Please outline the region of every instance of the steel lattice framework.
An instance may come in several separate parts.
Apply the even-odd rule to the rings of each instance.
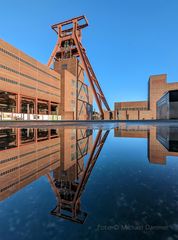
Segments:
[[[87,56],[86,51],[82,45],[81,40],[81,30],[86,27],[88,26],[88,22],[85,16],[80,16],[63,22],[52,25],[52,29],[57,33],[58,37],[57,42],[51,55],[48,62],[48,66],[50,67],[53,61],[58,60],[74,57],[79,58],[83,65],[85,71],[87,75],[89,81],[91,85],[92,90],[102,119],[104,119],[104,111],[103,107],[105,107],[107,111],[111,111],[103,92],[97,79],[93,69]]]

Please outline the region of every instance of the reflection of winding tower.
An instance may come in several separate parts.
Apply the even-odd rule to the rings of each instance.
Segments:
[[[110,109],[95,74],[81,42],[81,30],[89,25],[84,15],[79,17],[74,18],[67,21],[56,24],[51,27],[57,33],[58,37],[57,42],[54,49],[48,62],[48,66],[50,67],[54,59],[54,69],[58,72],[64,74],[62,70],[67,69],[71,72],[78,76],[79,72],[81,71],[80,68],[84,69],[86,73],[91,86],[92,91],[94,95],[101,117],[104,118],[104,114],[103,105],[109,113]],[[78,102],[76,107],[78,108],[76,112],[80,115],[80,110],[84,105],[87,110],[89,108],[88,101],[79,98],[80,92],[82,87],[85,86],[84,79],[79,79],[77,89]],[[76,118],[79,119],[79,116]]]
[[[99,130],[92,148],[89,152],[89,158],[87,161],[86,167],[84,167],[84,163],[81,167],[80,159],[84,160],[83,157],[88,153],[84,151],[82,154],[80,150],[76,155],[75,164],[75,168],[71,169],[71,168],[65,171],[61,170],[62,165],[61,163],[60,169],[54,170],[54,179],[49,174],[48,177],[49,181],[52,187],[57,199],[57,205],[55,209],[51,212],[53,215],[79,223],[83,224],[88,214],[84,212],[80,209],[80,198],[83,191],[97,159],[99,155],[105,141],[110,131],[106,131],[104,135],[102,134],[102,130]],[[80,141],[83,141],[87,135],[83,135],[84,138],[79,138],[76,144],[77,149],[79,150],[78,146],[80,145]],[[75,174],[76,170],[77,168],[77,174]]]

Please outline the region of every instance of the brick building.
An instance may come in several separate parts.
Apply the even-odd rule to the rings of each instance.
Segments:
[[[160,75],[156,75],[150,76],[148,86],[148,99],[147,101],[125,102],[115,102],[114,108],[115,114],[115,119],[124,120],[139,120],[156,119],[156,105],[159,99],[167,92],[171,90],[177,90],[178,88],[178,83],[167,83],[167,76],[166,74],[162,74]]]
[[[62,60],[54,64],[54,70],[50,69],[45,65],[32,58],[16,48],[1,39],[0,40],[0,79],[1,83],[0,88],[0,119],[7,119],[5,120],[15,119],[34,120],[32,119],[48,120],[67,119],[71,120],[80,119],[90,119],[92,114],[92,98],[91,89],[84,82],[84,77],[82,65],[78,61],[77,59],[70,58],[66,60]]]
[[[91,119],[92,117],[92,110],[93,112],[92,103],[93,99],[91,90],[90,86],[88,86],[84,82],[84,70],[81,63],[75,58],[69,58],[61,60],[56,60],[54,63],[54,70],[59,73],[60,73],[61,77],[61,86],[62,86],[60,111],[63,117],[63,119],[69,119],[84,120]]]

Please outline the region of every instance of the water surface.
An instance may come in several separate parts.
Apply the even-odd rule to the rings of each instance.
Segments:
[[[178,239],[178,125],[133,125],[121,123],[117,125],[105,124],[86,126],[76,126],[52,128],[0,128],[0,240],[29,240],[86,239],[163,239],[167,240]]]

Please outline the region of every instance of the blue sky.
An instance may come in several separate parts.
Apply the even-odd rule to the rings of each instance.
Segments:
[[[78,0],[4,0],[0,0],[1,11],[0,18],[0,37],[43,63],[47,63],[48,59],[56,41],[56,36],[50,25],[76,16],[85,14],[89,21],[89,27],[83,30],[83,45],[86,47],[88,55],[111,108],[112,108],[115,101],[138,101],[147,99],[147,93],[148,79],[150,75],[168,73],[168,82],[178,82],[178,0]]]

